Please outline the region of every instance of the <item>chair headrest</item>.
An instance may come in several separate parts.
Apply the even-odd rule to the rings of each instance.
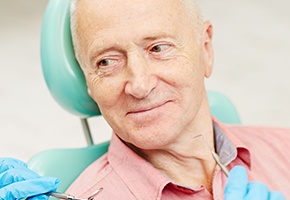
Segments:
[[[85,79],[82,71],[75,57],[72,43],[70,27],[70,4],[71,0],[50,0],[47,6],[42,26],[41,41],[41,59],[43,72],[47,86],[55,100],[66,110],[82,118],[99,115],[101,115],[97,105],[88,94]]]

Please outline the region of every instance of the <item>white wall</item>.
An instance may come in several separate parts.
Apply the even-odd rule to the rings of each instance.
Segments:
[[[290,101],[290,81],[289,77],[290,73],[290,14],[288,9],[290,6],[290,2],[286,0],[266,0],[220,1],[216,1],[202,0],[201,2],[206,18],[210,19],[214,25],[214,40],[216,56],[215,69],[212,77],[208,82],[208,88],[214,89],[225,93],[233,100],[238,108],[244,124],[260,124],[284,126],[289,127]]]
[[[290,13],[288,9],[290,5],[289,0],[255,0],[231,1],[221,0],[217,1],[201,0],[201,6],[206,19],[210,19],[214,25],[215,67],[213,75],[207,82],[208,88],[222,92],[233,100],[238,109],[244,124],[272,125],[289,127],[290,99],[289,81],[290,69]],[[0,0],[0,132],[0,157],[11,156],[26,160],[37,152],[50,148],[67,147],[80,147],[85,146],[85,140],[81,132],[81,127],[78,119],[65,111],[56,104],[48,92],[43,79],[40,65],[39,48],[41,21],[47,0]],[[102,141],[110,138],[110,130],[101,119],[92,119],[95,141]],[[102,121],[101,126],[97,125],[97,121]]]

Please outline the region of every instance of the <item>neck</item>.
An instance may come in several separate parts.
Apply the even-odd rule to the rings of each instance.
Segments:
[[[208,146],[206,143],[208,143],[211,149],[214,149],[214,136],[211,116],[209,110],[203,110],[202,113],[208,113],[196,121],[194,128],[184,134],[173,143],[168,146],[161,149],[153,149],[149,150],[139,149],[131,145],[128,146],[142,157],[152,164],[156,168],[160,171],[165,174],[177,184],[190,186],[191,187],[198,187],[203,186],[207,188],[209,192],[212,192],[212,182],[216,163],[212,156]],[[204,136],[195,137],[203,133]]]

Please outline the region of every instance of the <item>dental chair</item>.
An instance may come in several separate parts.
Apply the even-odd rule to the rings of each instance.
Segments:
[[[88,146],[83,148],[67,149],[54,149],[45,151],[37,154],[28,161],[28,165],[31,169],[44,176],[53,176],[60,178],[59,192],[64,192],[84,169],[108,150],[109,141],[99,144],[94,144],[90,131],[87,119],[90,117],[99,116],[101,115],[97,105],[89,96],[87,92],[87,88],[83,74],[75,58],[71,37],[70,28],[70,0],[49,0],[46,10],[43,22],[41,38],[41,56],[43,73],[48,87],[53,97],[64,109],[80,118]],[[210,105],[211,113],[223,123],[241,124],[237,111],[231,101],[225,96],[217,92],[212,91],[208,91],[208,96]]]

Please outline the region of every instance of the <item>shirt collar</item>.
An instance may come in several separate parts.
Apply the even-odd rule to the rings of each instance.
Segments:
[[[220,157],[221,161],[224,165],[227,165],[233,161],[238,157],[250,168],[251,166],[250,152],[248,147],[237,137],[235,137],[235,134],[232,134],[230,129],[226,127],[232,125],[227,125],[223,124],[213,117],[212,116],[213,121],[213,125],[215,141],[215,149],[217,153]]]

